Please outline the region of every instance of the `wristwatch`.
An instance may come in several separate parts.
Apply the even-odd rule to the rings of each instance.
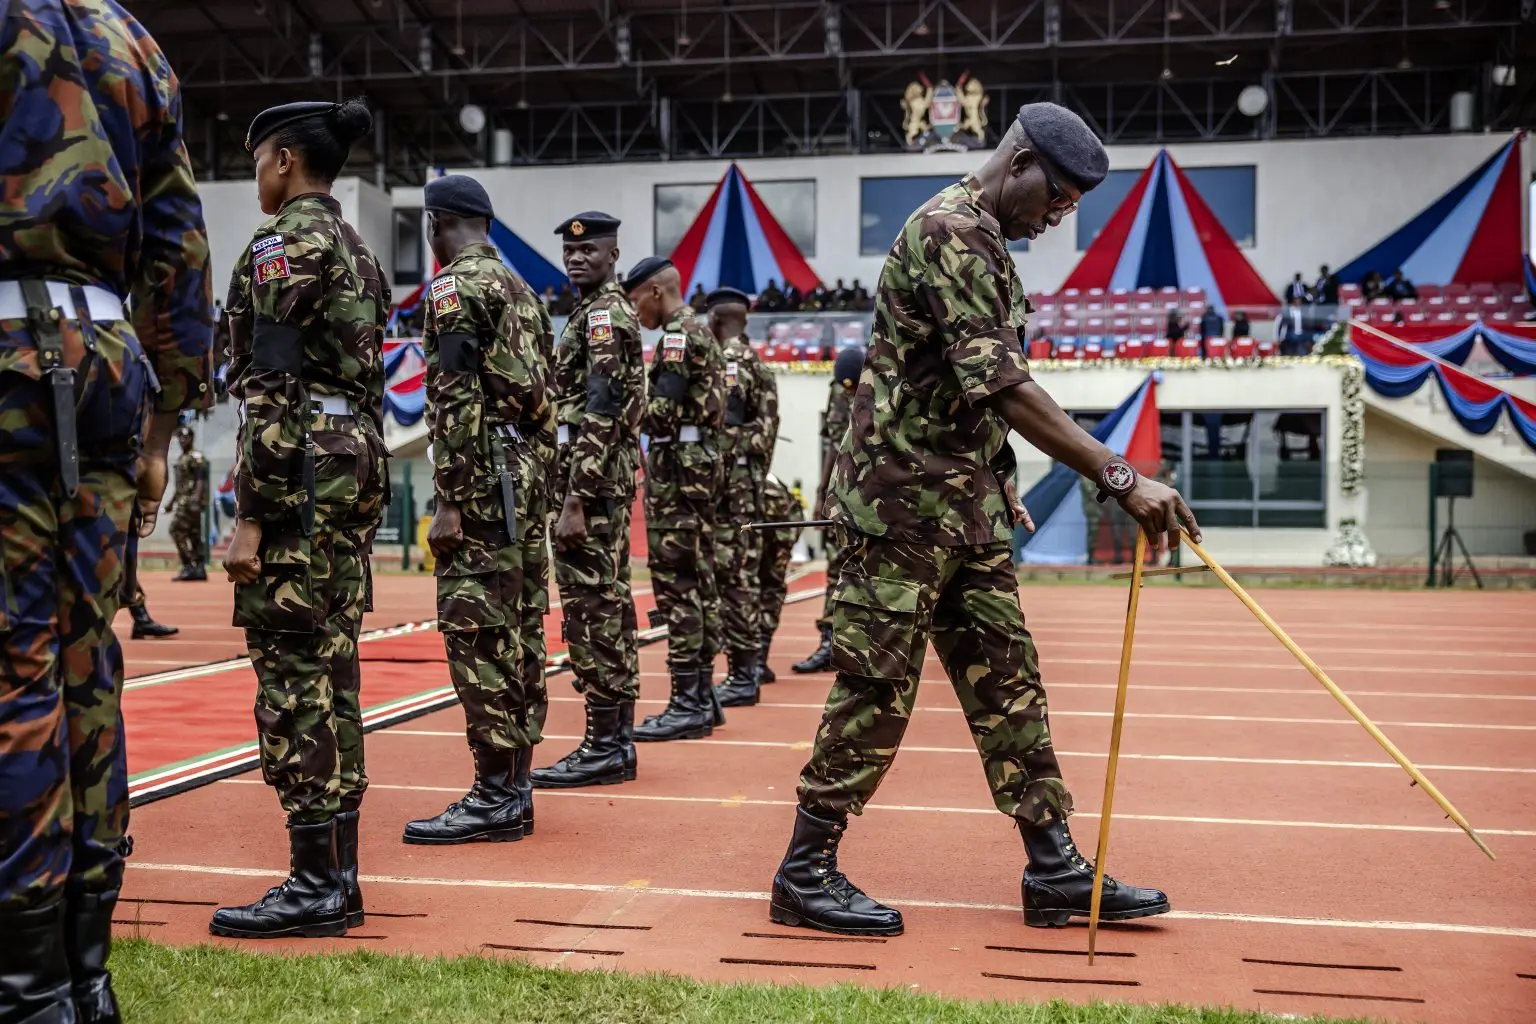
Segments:
[[[1096,500],[1100,503],[1105,503],[1112,497],[1118,499],[1131,492],[1134,488],[1139,478],[1137,471],[1123,458],[1116,456],[1104,464],[1099,473],[1099,489]]]

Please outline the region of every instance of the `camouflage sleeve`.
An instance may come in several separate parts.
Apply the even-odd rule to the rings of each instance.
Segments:
[[[487,490],[490,482],[480,478],[480,467],[476,457],[486,418],[480,371],[492,349],[503,342],[493,333],[482,296],[463,276],[449,273],[432,280],[427,347],[427,393],[428,429],[432,444],[434,487],[439,501],[464,502]]]
[[[623,354],[625,345],[638,339],[637,325],[618,307],[589,309],[586,315],[587,351],[587,398],[581,419],[571,438],[570,475],[566,493],[586,501],[596,499],[605,488],[606,478],[605,470],[610,449],[618,443],[624,401],[631,396],[622,395],[625,379]]]
[[[930,313],[946,357],[956,375],[967,404],[976,405],[1002,389],[1031,379],[1013,316],[1012,276],[1006,263],[1009,258],[999,239],[971,221],[946,221],[938,218],[924,229],[928,235],[914,278],[919,305]]]
[[[484,386],[497,410],[508,415],[514,423],[544,423],[551,414],[551,386],[549,365],[544,353],[547,320],[541,318],[542,305],[531,292],[517,291],[501,307],[493,345],[487,351],[483,364]]]
[[[190,161],[183,141],[180,85],[167,67],[159,83],[161,103],[148,106],[154,112],[139,128],[141,166],[139,179],[142,235],[139,279],[130,283],[135,332],[153,365],[161,388],[154,407],[158,412],[208,408],[212,403],[212,298],[207,231]],[[136,41],[149,67],[164,67],[164,57],[146,35]]]
[[[290,232],[259,234],[251,246],[250,349],[248,368],[242,379],[243,422],[239,436],[235,499],[240,518],[267,520],[278,518],[302,504],[307,497],[302,484],[302,449],[309,422],[308,398],[302,378],[305,344],[303,334],[325,314],[329,250],[325,236]]]
[[[747,454],[767,461],[771,460],[779,428],[779,407],[775,374],[767,365],[754,354],[748,358],[757,382],[758,407],[756,415],[752,418],[746,439]]]
[[[249,368],[251,327],[253,318],[251,312],[250,248],[246,247],[241,253],[233,269],[226,298],[223,319],[227,335],[228,357],[226,376],[226,385],[231,397],[238,401],[243,396],[242,379]]]

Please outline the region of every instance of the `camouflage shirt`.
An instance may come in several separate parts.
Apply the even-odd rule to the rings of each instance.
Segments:
[[[680,427],[690,425],[700,427],[707,441],[714,438],[725,419],[725,363],[720,345],[696,317],[692,308],[684,304],[662,326],[663,335],[652,358],[649,377],[650,384],[643,429],[651,438],[676,436]]]
[[[771,460],[779,426],[777,386],[774,376],[744,337],[726,339],[721,348],[725,363],[726,411],[722,442],[719,447],[721,456],[732,460],[745,456],[763,467]]]
[[[157,411],[206,407],[212,400],[210,365],[212,311],[206,228],[182,134],[180,88],[165,57],[148,33],[114,0],[0,0],[0,278],[38,277],[102,287],[131,302],[137,337],[160,380]],[[40,373],[27,327],[17,320],[0,329],[0,372],[17,371],[36,378]],[[117,379],[127,349],[104,346],[100,353]]]
[[[625,292],[612,280],[581,299],[566,324],[555,357],[554,381],[557,421],[567,443],[561,445],[561,490],[552,497],[556,504],[569,494],[585,500],[631,494],[639,461],[639,433],[645,402],[645,368],[638,318]]]
[[[428,285],[428,314],[424,342],[427,365],[426,392],[429,434],[432,439],[435,489],[438,499],[460,503],[491,492],[497,485],[490,427],[496,424],[515,424],[525,438],[553,443],[554,421],[550,373],[552,329],[546,309],[526,283],[504,264],[495,248],[487,243],[469,245]]]
[[[853,393],[834,378],[830,384],[827,406],[824,414],[820,436],[835,449],[840,445],[843,437],[847,430],[851,417]]]
[[[836,518],[859,532],[907,542],[944,546],[985,544],[1010,538],[1010,518],[997,476],[988,466],[1006,443],[1007,425],[984,404],[996,392],[1031,379],[1020,341],[1029,307],[996,219],[979,205],[980,186],[972,175],[931,198],[908,219],[882,269],[869,351],[853,402],[850,428],[842,440],[831,483]]]
[[[177,459],[175,467],[175,488],[173,496],[173,505],[178,510],[193,509],[200,513],[206,502],[206,490],[205,488],[202,502],[198,500],[198,485],[204,482],[208,466],[207,459],[201,452],[194,450],[183,454]]]
[[[355,230],[341,218],[340,204],[329,195],[307,194],[293,198],[260,227],[235,266],[225,307],[230,326],[230,394],[243,405],[244,414],[238,442],[234,492],[239,516],[267,521],[304,504],[302,448],[312,422],[310,399],[322,396],[346,397],[378,453],[382,456],[383,328],[391,297],[377,260]]]

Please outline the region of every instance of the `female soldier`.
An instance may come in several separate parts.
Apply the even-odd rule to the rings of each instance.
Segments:
[[[384,376],[380,343],[390,296],[378,263],[329,192],[353,145],[370,131],[371,117],[360,101],[293,103],[265,110],[253,120],[245,145],[255,158],[259,199],[267,220],[237,264],[226,304],[231,334],[230,392],[243,409],[235,477],[237,527],[223,566],[236,585],[235,624],[244,627],[258,686],[255,713],[263,774],[287,812],[292,864],[288,879],[250,906],[218,909],[210,926],[214,934],[244,937],[339,935],[364,920],[356,866],[358,810],[365,787],[356,642],[369,593],[368,557],[387,491],[381,416]]]

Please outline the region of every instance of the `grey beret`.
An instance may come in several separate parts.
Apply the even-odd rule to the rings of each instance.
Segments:
[[[1108,171],[1108,157],[1104,146],[1082,118],[1075,113],[1054,103],[1039,102],[1022,105],[1016,118],[1035,148],[1066,176],[1083,192],[1091,190],[1103,181]]]
[[[424,187],[424,208],[429,211],[467,217],[493,219],[494,213],[490,198],[483,185],[473,178],[463,174],[450,174],[430,180]]]

